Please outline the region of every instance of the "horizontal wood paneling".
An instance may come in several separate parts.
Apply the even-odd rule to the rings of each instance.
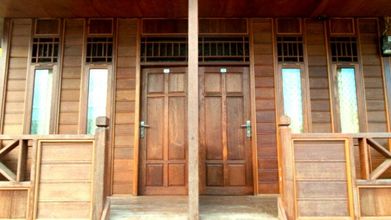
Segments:
[[[259,186],[259,193],[278,193],[278,177],[276,133],[276,111],[275,107],[274,68],[273,46],[272,23],[272,19],[254,19],[251,24],[252,26],[254,42],[254,53],[255,87],[257,135],[258,163],[258,174],[259,178],[258,182]]]
[[[62,218],[67,218],[90,219],[92,210],[92,188],[94,148],[92,141],[82,142],[83,141],[65,142],[46,142],[44,141],[38,146],[40,154],[37,164],[38,170],[36,189],[37,195],[35,206],[35,219]]]
[[[391,216],[391,188],[389,187],[368,188],[362,187],[364,188],[359,188],[360,203],[361,209],[361,216]]]
[[[67,19],[65,22],[64,44],[63,63],[61,78],[61,91],[60,100],[59,121],[58,130],[60,134],[78,134],[78,122],[80,99],[81,77],[83,71],[82,69],[84,41],[84,25],[85,23],[83,19]]]
[[[381,59],[378,47],[379,43],[377,23],[377,19],[358,19],[358,32],[360,41],[362,61],[362,65],[364,80],[364,85],[366,100],[368,124],[368,132],[387,132],[387,124],[385,104],[385,97],[383,85],[383,79]]]
[[[15,19],[11,21],[12,25],[11,34],[11,43],[9,48],[10,52],[8,71],[7,87],[5,97],[6,104],[5,108],[3,130],[4,134],[23,134],[24,105],[26,82],[28,67],[28,61],[32,27],[32,19]]]
[[[115,116],[113,160],[113,169],[112,190],[113,194],[132,194],[133,175],[134,169],[138,169],[133,167],[134,153],[133,155],[134,148],[133,144],[134,136],[135,89],[136,67],[136,51],[137,19],[118,19],[118,60],[116,69],[117,71],[115,103]]]
[[[327,55],[324,36],[324,26],[323,22],[310,19],[305,19],[305,36],[308,59],[309,90],[310,94],[311,115],[312,121],[312,132],[331,132],[331,113],[328,77]]]
[[[298,140],[294,141],[295,173],[296,188],[297,210],[298,217],[313,217],[326,216],[331,218],[333,216],[349,216],[348,176],[351,175],[346,173],[347,168],[347,163],[345,153],[345,141],[304,141]]]

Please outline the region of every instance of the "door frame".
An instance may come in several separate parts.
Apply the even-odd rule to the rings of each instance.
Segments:
[[[232,66],[247,67],[249,74],[249,80],[250,116],[252,132],[252,135],[250,143],[251,144],[252,162],[251,160],[252,166],[253,174],[253,195],[258,195],[259,190],[258,183],[258,160],[257,137],[256,114],[256,107],[255,84],[255,74],[254,65],[252,57],[254,56],[253,51],[251,48],[252,44],[250,38],[250,64],[245,64],[241,65],[235,64],[225,64],[219,65],[218,63],[211,65],[200,65],[199,68],[204,67],[208,67],[212,66],[217,67],[228,67]],[[139,183],[140,169],[140,145],[139,128],[141,112],[141,95],[142,89],[141,75],[144,69],[148,68],[183,67],[187,67],[187,65],[170,64],[154,65],[142,65],[139,63],[137,63],[138,68],[136,72],[135,105],[135,113],[134,136],[134,146],[133,181],[132,194],[136,196],[140,195]]]

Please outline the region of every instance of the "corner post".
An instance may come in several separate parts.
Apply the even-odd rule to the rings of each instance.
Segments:
[[[281,170],[281,175],[279,178],[281,189],[280,188],[282,201],[288,219],[295,219],[295,206],[294,183],[294,160],[293,156],[294,152],[293,146],[290,126],[291,122],[289,116],[281,116],[279,124],[280,144],[280,153],[279,158],[281,166],[279,169]]]
[[[199,220],[199,136],[199,128],[198,91],[199,90],[198,83],[198,10],[198,0],[188,0],[189,5],[188,14],[188,78],[187,82],[188,90],[188,104],[187,108],[188,114],[187,122],[188,130],[188,215],[190,220]]]
[[[96,125],[97,127],[95,131],[95,146],[94,153],[95,151],[94,160],[93,193],[93,220],[97,220],[101,218],[101,217],[106,200],[105,187],[106,159],[106,150],[107,135],[109,124],[109,119],[106,117],[97,117],[96,120]]]

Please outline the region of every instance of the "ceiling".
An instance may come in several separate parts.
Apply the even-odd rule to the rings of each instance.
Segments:
[[[133,17],[156,18],[182,18],[187,16],[187,0],[0,0],[0,17]],[[391,0],[199,0],[199,9],[200,17],[290,17],[294,16],[303,17],[331,16],[336,17],[342,17],[391,16]]]

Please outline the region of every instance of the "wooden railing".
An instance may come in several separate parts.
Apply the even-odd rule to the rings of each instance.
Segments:
[[[59,218],[100,219],[105,201],[104,187],[106,136],[108,123],[106,118],[101,118],[96,120],[98,127],[95,135],[46,135],[42,136],[32,135],[0,135],[0,219],[44,219]]]
[[[287,219],[391,219],[391,165],[391,153],[388,145],[391,138],[391,133],[360,133],[356,134],[318,133],[292,134],[289,127],[290,121],[288,117],[283,116],[280,120],[279,130],[280,138],[280,179],[281,197],[280,212],[286,215]]]

